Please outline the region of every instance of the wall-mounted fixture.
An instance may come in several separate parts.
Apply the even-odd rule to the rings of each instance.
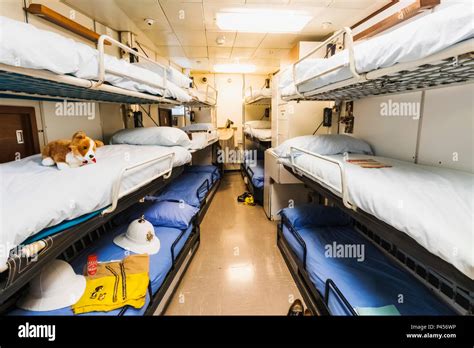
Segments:
[[[217,36],[216,42],[218,46],[220,46],[224,45],[226,41],[226,37],[224,36],[219,36],[218,38]]]
[[[155,22],[155,20],[150,18],[146,18],[144,21],[147,26],[152,26]]]
[[[29,5],[29,7],[24,9],[27,12],[38,16],[63,28],[68,30],[87,39],[92,41],[97,42],[100,36],[99,34],[93,31],[66,17],[42,4],[35,4],[33,3]],[[106,46],[111,44],[109,42],[105,41]]]

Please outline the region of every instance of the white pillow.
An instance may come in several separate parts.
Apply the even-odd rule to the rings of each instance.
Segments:
[[[175,146],[181,146],[187,148],[191,147],[191,141],[185,132],[178,128],[170,127],[146,127],[142,128],[124,129],[115,133],[110,140],[110,144],[148,145]]]
[[[270,129],[271,127],[271,123],[270,121],[262,120],[255,120],[253,121],[249,121],[245,122],[245,125],[250,127],[254,129]]]
[[[347,153],[351,153],[373,155],[373,152],[369,144],[362,140],[348,135],[336,134],[338,135],[309,135],[292,138],[284,142],[274,149],[274,152],[280,157],[285,158],[290,157],[290,147],[297,147],[322,155],[331,155]]]

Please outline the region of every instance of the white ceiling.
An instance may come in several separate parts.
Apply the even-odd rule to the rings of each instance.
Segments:
[[[212,64],[238,62],[256,64],[260,73],[269,73],[278,69],[281,60],[298,41],[315,41],[320,40],[332,32],[344,26],[350,26],[386,4],[390,0],[184,0],[62,0],[65,2],[111,28],[121,31],[135,31],[140,30],[154,43],[159,54],[186,68],[201,71],[212,71]],[[228,8],[255,8],[301,10],[310,14],[314,17],[299,34],[276,34],[229,32],[221,32],[215,23],[215,13]],[[150,17],[156,21],[150,28],[143,20]],[[225,37],[225,44],[220,47],[215,40],[221,36]],[[322,28],[325,22],[333,23],[327,28]],[[180,12],[184,10],[184,18],[180,18]],[[136,40],[140,41],[140,33]]]

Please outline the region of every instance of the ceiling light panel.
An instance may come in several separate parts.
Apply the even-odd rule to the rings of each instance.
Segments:
[[[256,10],[234,9],[216,13],[216,25],[222,30],[255,33],[296,33],[301,31],[313,17],[303,12],[292,11]]]

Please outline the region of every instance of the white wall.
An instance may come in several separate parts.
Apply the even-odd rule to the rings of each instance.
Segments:
[[[95,115],[91,117],[85,116],[71,116],[57,115],[56,110],[56,102],[43,102],[41,103],[44,122],[44,130],[46,138],[50,141],[57,139],[69,139],[76,131],[83,130],[90,138],[102,140],[103,138],[99,104],[95,103],[91,103],[94,105]]]
[[[430,90],[426,92],[425,101],[425,105],[419,142],[419,163],[457,169],[472,172],[474,173],[474,103],[473,99],[474,95],[474,83],[466,86],[458,86],[440,89]]]
[[[419,120],[412,117],[381,116],[381,111],[382,103],[388,103],[390,99],[393,103],[408,102],[421,103],[421,92],[411,93],[387,96],[363,98],[354,102],[354,113],[355,117],[354,130],[354,135],[367,141],[372,147],[376,151],[376,155],[390,157],[402,160],[411,161],[415,160],[416,144],[416,140]],[[340,126],[340,133],[344,128],[343,124]]]
[[[474,126],[474,107],[473,102],[474,84],[433,89],[425,91],[424,102],[421,106],[423,110],[420,121],[406,116],[381,116],[381,104],[389,101],[396,102],[422,102],[422,92],[418,92],[378,97],[366,98],[354,101],[354,112],[355,118],[354,135],[368,141],[373,147],[377,155],[391,157],[414,162],[418,144],[418,163],[474,172],[474,146],[473,142]]]

